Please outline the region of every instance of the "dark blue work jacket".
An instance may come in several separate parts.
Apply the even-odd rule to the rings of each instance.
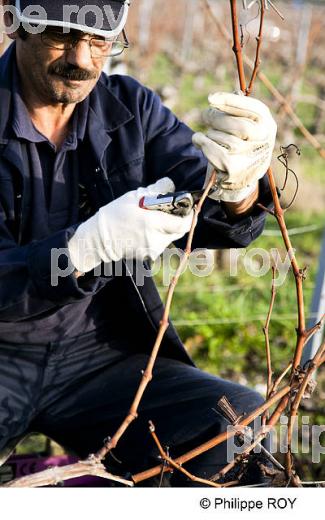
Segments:
[[[106,291],[109,311],[108,322],[113,319],[111,313],[115,302],[119,302],[120,324],[133,330],[137,338],[135,349],[147,352],[151,349],[163,311],[163,306],[152,278],[145,278],[143,286],[137,285],[134,277],[127,273],[123,276],[87,276],[78,280],[72,275],[60,278],[58,286],[51,285],[51,248],[67,248],[67,242],[77,228],[76,224],[37,240],[29,240],[28,235],[28,224],[33,208],[31,202],[29,175],[24,144],[9,132],[11,97],[11,71],[15,49],[13,44],[0,60],[0,322],[17,322],[17,328],[22,320],[34,319],[43,314],[73,303],[102,291]],[[131,190],[154,183],[159,178],[169,176],[174,182],[178,190],[192,190],[201,189],[204,182],[207,163],[201,152],[194,148],[191,141],[192,131],[162,105],[159,97],[130,77],[116,75],[109,77],[103,74],[89,97],[90,105],[85,139],[81,151],[83,174],[88,180],[88,195],[95,210]],[[245,247],[262,232],[266,214],[256,207],[251,215],[231,223],[219,202],[207,200],[200,218],[193,246],[217,249]],[[166,356],[191,362],[174,328],[170,325],[165,336],[161,351]],[[268,207],[271,199],[267,180],[265,176],[260,183],[260,200]],[[66,266],[63,256],[61,268]]]

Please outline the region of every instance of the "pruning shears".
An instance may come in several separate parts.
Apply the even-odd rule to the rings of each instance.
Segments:
[[[139,204],[141,208],[149,210],[158,210],[167,213],[183,217],[189,215],[192,210],[194,205],[199,201],[205,190],[200,190],[198,191],[181,191],[173,193],[168,193],[163,195],[151,196],[146,196],[141,199]],[[210,193],[216,191],[216,188],[212,188]]]

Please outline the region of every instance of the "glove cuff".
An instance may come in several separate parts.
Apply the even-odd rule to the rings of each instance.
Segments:
[[[83,273],[89,272],[101,264],[102,260],[98,250],[98,241],[94,236],[94,229],[97,230],[98,213],[90,219],[80,225],[68,243],[68,248],[71,261],[76,270]]]
[[[236,202],[234,203],[240,202],[251,195],[256,190],[258,186],[258,181],[252,185],[242,189],[238,190],[226,190],[221,188],[209,195],[209,198],[216,201],[231,202]]]

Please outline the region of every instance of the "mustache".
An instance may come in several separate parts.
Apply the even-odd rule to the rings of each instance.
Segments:
[[[85,69],[82,69],[71,64],[55,63],[57,64],[52,64],[49,68],[48,72],[52,75],[56,75],[60,76],[69,80],[82,81],[97,79],[97,75],[96,72]]]

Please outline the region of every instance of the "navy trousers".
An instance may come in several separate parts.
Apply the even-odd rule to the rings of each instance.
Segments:
[[[97,333],[88,333],[82,337],[44,345],[30,345],[0,344],[0,451],[12,440],[28,431],[37,431],[49,436],[67,449],[83,457],[100,449],[106,437],[112,436],[128,412],[148,359],[147,355],[132,352],[131,340],[105,340]],[[114,452],[115,457],[108,456],[106,463],[109,469],[121,475],[133,474],[160,463],[159,454],[149,432],[148,421],[153,421],[162,444],[169,449],[171,456],[176,457],[225,430],[229,424],[215,409],[217,401],[225,394],[239,413],[249,413],[264,401],[259,394],[243,386],[224,380],[181,362],[158,356],[153,375],[139,407],[139,417],[129,427]],[[184,465],[194,474],[207,478],[227,464],[227,447],[225,442]],[[181,486],[192,485],[182,474],[176,472],[169,476],[170,485]]]

